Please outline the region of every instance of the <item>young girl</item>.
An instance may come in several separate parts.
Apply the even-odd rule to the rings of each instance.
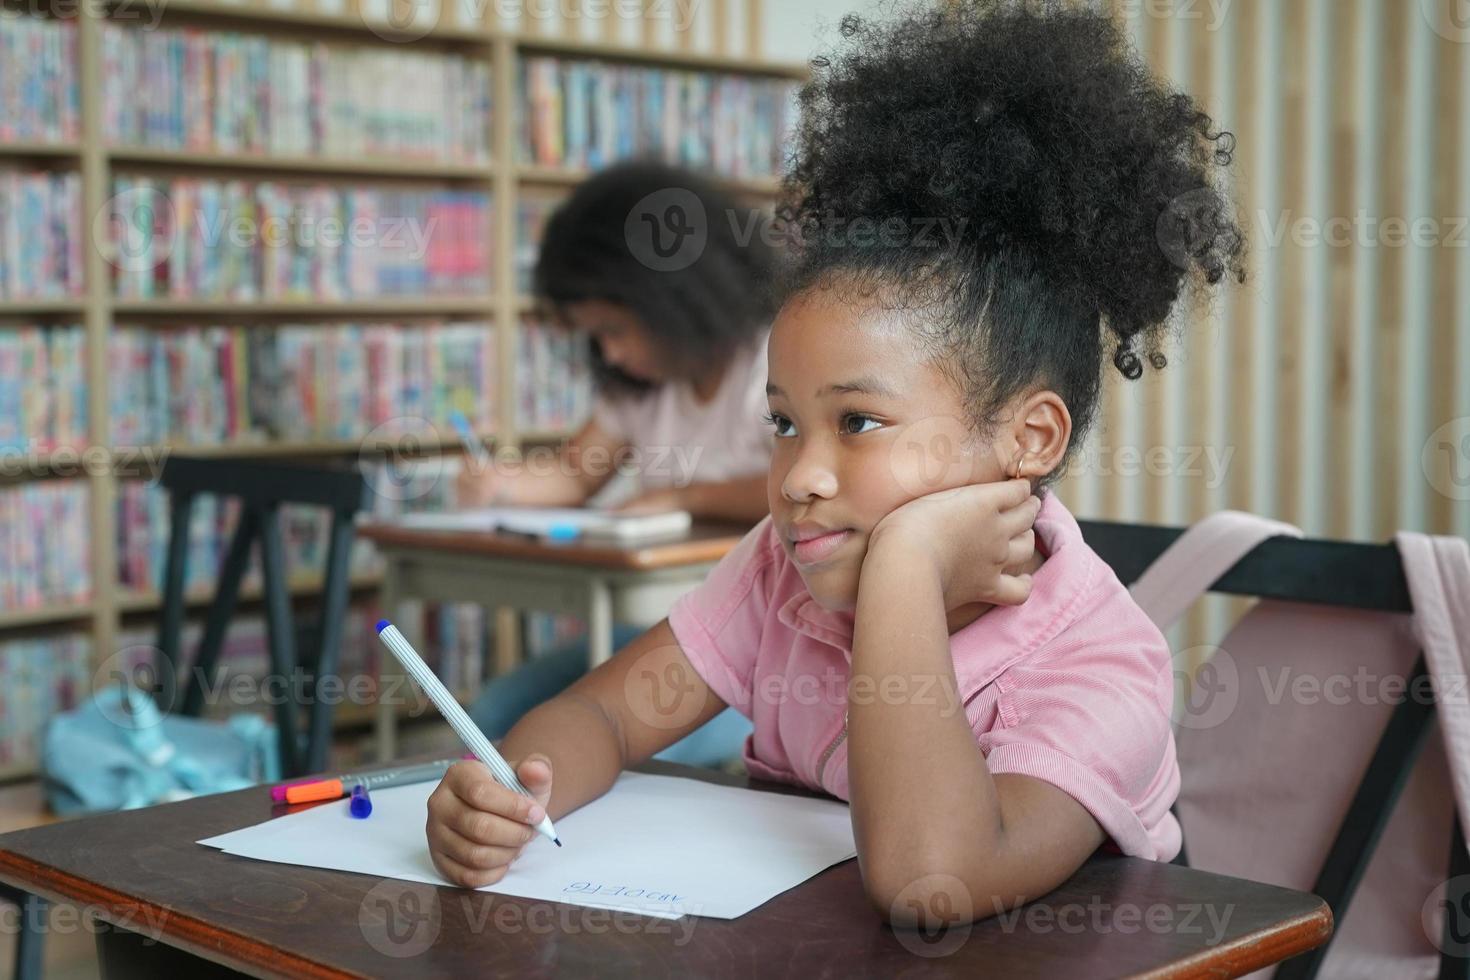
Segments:
[[[1106,16],[1063,8],[970,1],[881,25],[845,20],[846,53],[823,62],[806,90],[792,185],[801,232],[789,294],[770,335],[768,397],[776,444],[767,487],[772,513],[662,624],[511,730],[502,746],[536,801],[510,794],[473,763],[454,766],[429,800],[428,846],[446,879],[472,888],[500,880],[545,811],[557,818],[606,791],[620,773],[732,704],[755,722],[745,759],[752,775],[796,783],[849,800],[866,895],[890,922],[986,917],[1052,890],[1101,846],[1160,861],[1178,853],[1181,831],[1169,811],[1180,784],[1171,730],[1172,670],[1166,642],[1088,545],[1066,507],[1047,489],[1096,413],[1104,357],[1130,378],[1141,374],[1140,351],[1160,368],[1163,322],[1185,286],[1241,276],[1241,240],[1227,199],[1212,189],[1212,167],[1229,161],[1229,142],[1186,96],[1170,92],[1141,66]]]
[[[529,466],[514,472],[468,467],[459,476],[459,500],[466,506],[501,504],[578,507],[596,495],[627,508],[684,509],[699,518],[753,524],[768,514],[764,487],[772,446],[770,433],[744,422],[765,406],[766,339],[774,310],[767,283],[774,266],[774,252],[758,234],[742,242],[725,215],[736,213],[737,200],[694,173],[651,161],[609,167],[580,185],[550,218],[535,268],[533,291],[558,323],[588,338],[599,391],[593,416],[562,448],[556,465]],[[490,738],[502,738],[526,711],[560,692],[587,671],[586,644],[573,644],[543,655],[488,684],[470,708],[471,717]],[[657,211],[660,201],[704,211],[702,248],[675,268],[631,251],[624,226],[643,209]],[[661,754],[661,758],[693,765],[716,765],[738,756],[751,724],[732,709]],[[614,631],[615,648],[632,641],[641,630],[619,623]],[[613,483],[617,469],[628,473],[621,486]]]

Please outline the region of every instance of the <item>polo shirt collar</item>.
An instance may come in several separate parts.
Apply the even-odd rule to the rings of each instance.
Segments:
[[[951,636],[951,651],[959,688],[966,697],[988,684],[1003,671],[1054,638],[1073,619],[1075,606],[1093,588],[1097,561],[1083,540],[1077,521],[1050,488],[1041,490],[1042,504],[1034,526],[1039,546],[1048,556],[1033,578],[1033,594],[1020,606],[997,606]],[[778,620],[792,630],[842,650],[850,663],[853,632],[853,614],[826,610],[803,588],[791,596],[777,611]]]

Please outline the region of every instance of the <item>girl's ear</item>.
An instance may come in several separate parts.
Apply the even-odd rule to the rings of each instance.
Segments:
[[[1011,424],[1016,447],[1006,477],[1017,476],[1039,478],[1050,473],[1062,462],[1069,444],[1072,428],[1070,414],[1062,398],[1052,390],[1042,390],[1031,394],[1019,405]]]

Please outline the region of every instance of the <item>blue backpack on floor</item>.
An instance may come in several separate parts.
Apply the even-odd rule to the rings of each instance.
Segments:
[[[43,736],[41,767],[47,801],[54,812],[64,815],[129,809],[232,790],[281,779],[276,726],[256,714],[239,714],[222,723],[161,713],[152,697],[130,685],[105,688],[80,707],[52,717]]]

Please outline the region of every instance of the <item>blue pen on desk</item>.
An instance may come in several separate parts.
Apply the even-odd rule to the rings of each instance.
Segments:
[[[372,811],[372,805],[367,786],[358,783],[352,791],[349,806],[349,811],[352,817],[360,819],[368,817]]]
[[[376,624],[379,637],[398,661],[429,697],[470,751],[487,766],[498,783],[517,793],[532,799],[532,795],[521,783],[514,772],[439,679],[397,629],[385,618]],[[545,815],[535,829],[561,847],[550,817]]]

